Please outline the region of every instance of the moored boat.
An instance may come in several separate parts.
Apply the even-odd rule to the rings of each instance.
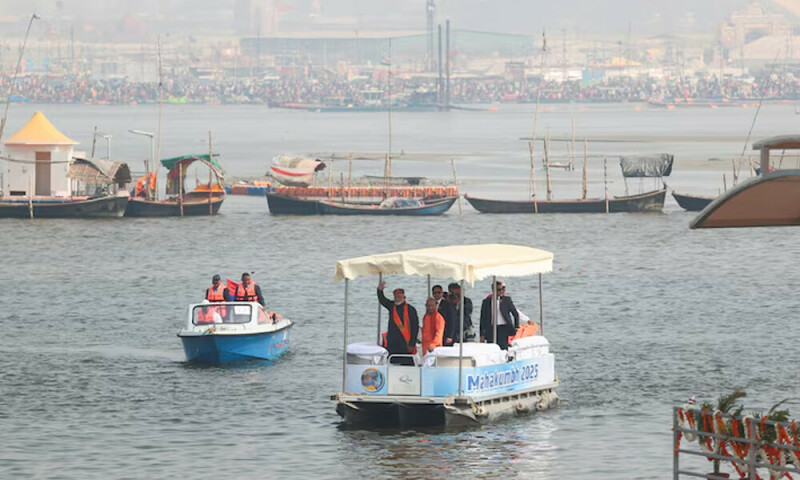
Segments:
[[[458,197],[450,197],[428,200],[409,198],[395,198],[386,199],[379,203],[371,204],[349,202],[329,201],[323,200],[319,201],[317,206],[320,214],[337,215],[409,215],[414,216],[441,215],[451,208]]]
[[[711,196],[703,196],[687,194],[679,194],[672,190],[672,195],[681,208],[687,211],[701,211],[713,201],[717,197]]]
[[[602,198],[588,199],[559,200],[541,201],[514,201],[477,198],[465,195],[466,200],[477,210],[482,213],[601,213],[640,212],[661,212],[666,194],[666,189],[659,190],[636,195],[612,197],[607,200]]]
[[[494,421],[503,417],[521,415],[550,408],[558,403],[554,355],[550,352],[548,339],[541,335],[514,338],[506,351],[495,344],[463,343],[437,348],[425,355],[392,354],[380,345],[380,314],[376,343],[348,343],[348,308],[349,282],[360,276],[370,274],[409,274],[452,279],[460,283],[464,294],[466,285],[485,278],[492,278],[494,286],[497,276],[515,277],[539,275],[541,313],[541,274],[552,271],[553,253],[524,246],[495,245],[464,245],[414,250],[362,257],[337,262],[335,280],[345,280],[344,343],[342,374],[342,391],[332,397],[338,413],[346,425],[394,427],[473,425]],[[459,325],[460,338],[464,338],[463,297]],[[543,321],[540,315],[539,332],[543,331]]]
[[[195,363],[214,365],[276,359],[288,350],[289,342],[289,332],[293,324],[290,320],[271,316],[258,302],[220,302],[191,305],[186,326],[178,334],[182,342],[187,361]]]
[[[56,129],[41,112],[36,112],[27,124],[5,142],[6,154],[3,158],[6,164],[0,200],[0,218],[87,218],[122,217],[128,201],[124,185],[131,181],[130,173],[127,164],[106,159],[88,158],[73,150],[77,143]]]
[[[221,184],[224,175],[220,166],[215,158],[210,154],[188,155],[169,158],[161,160],[161,164],[168,170],[167,179],[167,198],[158,200],[155,196],[154,189],[140,189],[139,185],[150,181],[143,176],[137,183],[137,189],[131,197],[128,203],[124,216],[133,217],[159,217],[216,215],[226,197],[225,191]],[[187,193],[183,193],[188,167],[197,161],[209,168],[209,184],[199,184],[196,189]],[[212,174],[217,181],[211,180]]]
[[[319,214],[319,199],[309,199],[267,192],[266,197],[269,212],[274,215],[312,215]]]

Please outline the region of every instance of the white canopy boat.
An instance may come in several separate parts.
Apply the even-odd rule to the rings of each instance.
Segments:
[[[342,392],[331,397],[346,425],[399,427],[471,425],[493,421],[504,416],[522,414],[550,408],[559,402],[555,389],[559,383],[554,371],[554,358],[543,332],[541,275],[552,271],[553,253],[524,246],[492,244],[454,246],[397,252],[339,261],[336,266],[335,281],[345,280],[344,337]],[[392,355],[380,345],[381,323],[379,313],[376,343],[348,343],[348,308],[349,282],[362,275],[391,273],[423,276],[439,278],[449,278],[461,283],[462,291],[459,325],[460,338],[464,338],[463,298],[466,284],[473,286],[475,281],[491,277],[495,286],[497,277],[539,276],[539,335],[513,339],[507,351],[495,344],[477,343],[458,343],[452,346],[438,347],[426,355]],[[392,362],[393,357],[413,357],[413,365],[399,365]],[[498,318],[496,307],[492,318]]]

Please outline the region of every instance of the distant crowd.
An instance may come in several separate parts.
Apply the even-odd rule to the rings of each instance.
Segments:
[[[540,86],[537,80],[516,81],[495,77],[455,78],[451,80],[450,99],[451,104],[480,104],[504,102],[535,102],[540,94],[541,102],[625,102],[670,101],[677,99],[740,100],[755,100],[764,95],[766,99],[800,99],[800,79],[790,76],[772,76],[764,92],[767,76],[744,79],[726,76],[722,81],[714,74],[702,77],[674,78],[670,79],[615,77],[589,82],[546,82]],[[241,79],[201,80],[190,75],[169,78],[162,84],[161,93],[163,101],[172,103],[302,105],[329,105],[333,104],[362,105],[381,97],[387,89],[385,78],[351,81],[345,77],[328,74],[316,77],[279,76],[260,79]],[[12,100],[36,103],[58,103],[129,104],[158,102],[159,90],[157,83],[143,83],[125,79],[101,80],[78,77],[22,76],[13,90]],[[408,78],[394,77],[391,88],[393,102],[442,103],[436,96],[436,78]],[[9,91],[10,78],[5,75],[0,78],[2,92]]]

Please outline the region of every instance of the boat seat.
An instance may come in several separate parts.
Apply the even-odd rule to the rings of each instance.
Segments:
[[[515,360],[519,360],[528,358],[539,357],[549,354],[549,341],[544,337],[540,335],[532,336],[514,339],[511,344],[508,350],[508,355]]]
[[[347,364],[362,364],[381,365],[387,363],[388,355],[388,351],[384,348],[373,343],[365,342],[360,342],[347,345]]]
[[[463,367],[479,367],[506,363],[507,359],[507,353],[496,344],[490,343],[480,343],[468,342],[463,344]],[[438,347],[425,356],[425,366],[448,367],[458,367],[459,359],[459,344],[457,343],[452,346],[446,346]]]

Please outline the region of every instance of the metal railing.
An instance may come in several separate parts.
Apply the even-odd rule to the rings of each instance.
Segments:
[[[733,417],[717,411],[673,407],[673,479],[677,480],[683,476],[711,479],[735,478],[753,480],[789,478],[788,473],[800,473],[800,424],[796,422],[774,422],[765,418],[745,417]],[[733,478],[719,467],[720,473],[706,473],[681,469],[681,455],[695,457],[705,457],[712,462],[718,462],[719,466],[732,471]],[[696,448],[682,447],[682,441],[695,444]]]

